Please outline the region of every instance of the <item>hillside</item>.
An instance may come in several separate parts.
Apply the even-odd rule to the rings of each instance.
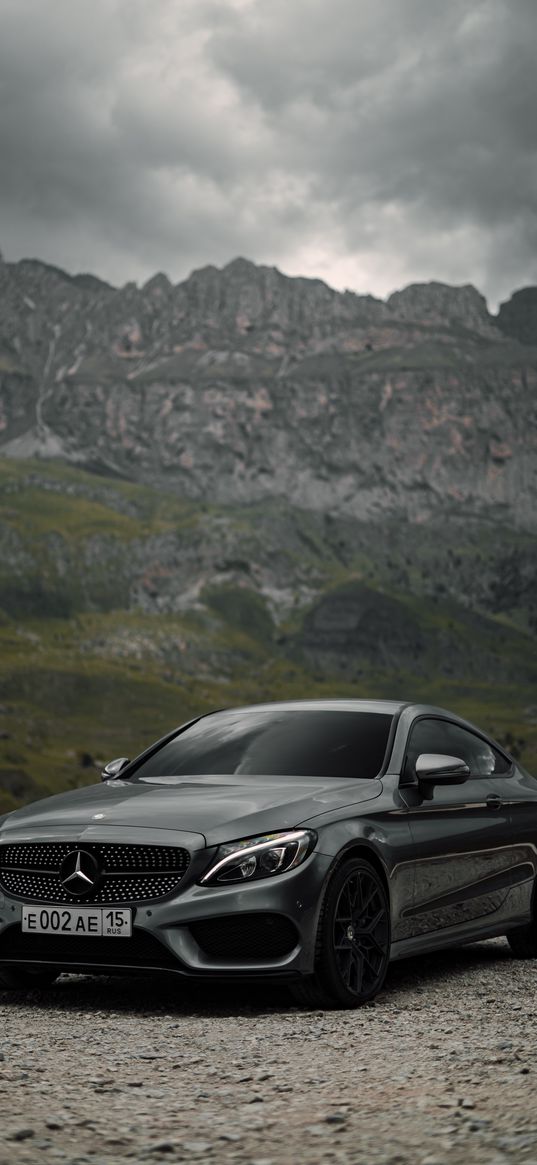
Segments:
[[[55,789],[96,779],[95,765],[117,754],[133,754],[157,735],[199,711],[240,701],[309,694],[369,694],[435,700],[479,721],[537,767],[537,676],[534,539],[524,534],[453,521],[434,544],[423,526],[380,525],[316,515],[280,501],[233,508],[186,501],[145,486],[111,479],[54,462],[2,460],[0,470],[0,810]]]

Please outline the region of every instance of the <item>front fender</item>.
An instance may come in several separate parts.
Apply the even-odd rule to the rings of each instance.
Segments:
[[[385,788],[379,798],[357,807],[356,815],[339,817],[335,820],[326,820],[321,827],[318,818],[311,822],[312,827],[317,829],[318,835],[317,851],[332,859],[325,880],[325,888],[334,870],[348,854],[359,851],[365,858],[369,855],[373,863],[383,872],[389,894],[393,942],[407,935],[406,917],[414,902],[414,864],[413,841],[404,807],[398,805],[394,790]]]

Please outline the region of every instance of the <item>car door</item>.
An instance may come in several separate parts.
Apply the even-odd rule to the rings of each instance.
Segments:
[[[421,716],[414,721],[409,733],[400,790],[405,805],[415,850],[415,871],[413,905],[407,916],[407,932],[410,939],[456,927],[461,938],[493,925],[508,894],[512,861],[509,811],[491,780],[491,748],[484,739],[451,720],[437,716]],[[418,783],[415,771],[416,760],[421,753],[437,753],[461,758],[468,766],[471,775],[461,784],[437,785],[427,789]]]
[[[508,816],[509,824],[512,886],[510,891],[509,902],[513,918],[531,916],[532,896],[537,876],[537,780],[516,763],[498,750],[493,749],[495,763],[491,781],[496,795],[502,806],[503,813]]]

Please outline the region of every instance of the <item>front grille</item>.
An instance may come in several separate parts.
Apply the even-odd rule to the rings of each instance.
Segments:
[[[190,924],[190,931],[203,952],[213,959],[229,963],[247,961],[265,962],[282,957],[287,954],[296,946],[298,939],[296,928],[290,920],[282,915],[267,913],[228,916],[203,920]]]
[[[154,936],[135,927],[131,938],[119,938],[24,934],[19,925],[12,925],[0,935],[0,962],[5,961],[26,963],[31,962],[47,962],[62,968],[75,967],[118,967],[177,968],[177,962],[171,952]]]
[[[0,884],[8,894],[30,901],[71,905],[77,903],[106,904],[113,903],[122,904],[153,901],[172,893],[179,886],[189,865],[190,856],[187,850],[173,846],[66,842],[33,842],[0,846]],[[79,849],[95,857],[100,873],[98,884],[85,895],[72,894],[63,884],[59,876],[61,864],[69,854]]]

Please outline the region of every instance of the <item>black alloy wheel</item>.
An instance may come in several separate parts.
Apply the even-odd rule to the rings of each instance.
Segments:
[[[47,987],[53,984],[58,977],[59,972],[54,969],[44,970],[46,969],[12,966],[0,965],[0,991],[6,990],[25,991]]]
[[[512,953],[516,958],[523,959],[537,959],[537,881],[534,886],[532,900],[532,920],[528,925],[511,929],[506,935]]]
[[[534,883],[534,891],[531,896],[531,922],[524,926],[515,926],[513,930],[507,931],[506,936],[508,942],[511,949],[511,954],[515,954],[515,959],[537,959],[537,880]]]
[[[506,934],[507,939],[512,953],[516,958],[523,959],[537,959],[537,925],[535,922],[525,927],[516,928]]]
[[[382,988],[388,967],[390,948],[390,919],[388,898],[383,880],[375,868],[364,859],[348,859],[337,869],[328,886],[319,922],[316,957],[316,971],[313,979],[298,985],[294,990],[301,1002],[315,1006],[354,1008],[374,998]]]

